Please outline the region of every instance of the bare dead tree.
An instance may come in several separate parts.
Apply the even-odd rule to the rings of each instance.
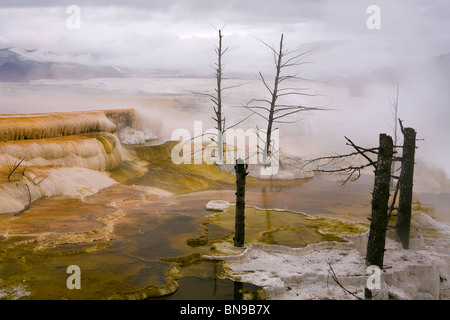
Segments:
[[[344,155],[337,155],[329,157],[323,157],[311,161],[326,160],[329,165],[331,162],[357,156],[358,155],[364,158],[368,162],[360,165],[351,165],[341,168],[334,168],[321,170],[320,165],[317,171],[330,173],[337,172],[347,172],[348,176],[344,184],[356,173],[358,179],[362,169],[369,167],[373,167],[375,171],[374,189],[372,195],[372,209],[370,221],[371,221],[367,248],[366,263],[369,265],[376,265],[382,269],[383,263],[386,233],[388,222],[389,198],[390,191],[391,165],[393,158],[393,142],[391,137],[385,134],[380,134],[378,148],[365,148],[358,146],[352,141],[346,137],[347,144],[357,151]],[[378,156],[376,162],[369,156],[375,154]]]
[[[391,98],[390,105],[392,116],[394,121],[393,134],[394,152],[396,152],[398,145],[398,112],[399,92],[399,85],[397,85],[397,92],[395,100]],[[396,170],[396,163],[395,160],[392,164],[391,173],[392,178],[391,179],[391,187],[393,186],[394,182],[394,177]]]
[[[23,209],[15,213],[14,212],[14,216],[19,216],[30,208],[32,201],[31,192],[28,183],[24,183],[28,196],[28,203],[25,205]],[[13,174],[19,167],[25,159],[26,158],[22,158],[15,161],[11,167],[10,165],[10,171],[8,175],[8,181],[12,181],[10,179]],[[43,176],[39,181],[40,182],[32,181],[28,178],[28,179],[32,183],[37,186],[48,178],[49,174],[48,173]],[[24,167],[21,173],[22,178],[27,178],[25,175],[25,172],[28,167]]]
[[[223,91],[242,86],[243,84],[228,86],[223,86],[223,80],[225,80],[223,73],[225,66],[224,61],[224,56],[229,47],[223,48],[222,40],[223,36],[222,33],[222,29],[217,30],[219,39],[218,46],[214,48],[217,56],[217,61],[213,66],[215,74],[216,86],[214,89],[214,93],[191,91],[188,92],[209,98],[213,105],[214,116],[212,118],[215,123],[215,128],[217,132],[215,139],[217,146],[217,153],[218,163],[223,163],[224,155],[223,153],[224,147],[223,137],[226,130],[238,125],[250,117],[250,115],[227,128],[226,125],[226,119],[223,110]]]
[[[292,104],[283,103],[279,99],[289,96],[315,96],[314,94],[310,94],[303,92],[307,88],[298,88],[291,86],[283,86],[286,82],[296,80],[304,80],[296,74],[284,74],[285,69],[296,67],[306,63],[302,59],[311,51],[289,50],[284,48],[284,37],[282,33],[278,49],[259,39],[257,39],[270,49],[273,55],[275,67],[275,75],[273,84],[271,87],[260,70],[259,77],[270,95],[269,98],[263,99],[255,98],[250,101],[243,107],[262,118],[267,122],[267,128],[265,134],[265,140],[260,137],[264,145],[263,150],[263,154],[264,162],[267,162],[272,153],[277,151],[272,149],[272,142],[271,137],[275,124],[284,123],[293,123],[299,120],[283,120],[284,118],[303,111],[325,110],[321,108],[307,107],[300,103]]]
[[[401,171],[399,181],[399,189],[400,193],[396,229],[396,240],[402,243],[402,247],[409,250],[410,227],[413,190],[413,183],[414,167],[416,143],[416,131],[412,128],[402,128],[402,131],[404,138],[402,161]]]
[[[320,165],[316,171],[329,173],[344,172],[349,174],[343,184],[350,180],[353,175],[357,174],[356,180],[360,176],[361,170],[370,166],[375,167],[375,177],[372,204],[372,215],[370,219],[371,223],[367,249],[366,264],[371,265],[376,265],[383,269],[384,251],[386,232],[393,211],[398,210],[397,221],[395,228],[396,241],[401,242],[404,249],[409,249],[409,244],[413,187],[416,141],[416,131],[412,128],[404,128],[402,121],[397,119],[403,135],[403,146],[396,146],[391,137],[381,133],[379,147],[370,149],[359,147],[346,137],[347,144],[353,147],[356,151],[348,154],[323,157],[311,160],[307,163],[319,161],[327,161]],[[358,155],[364,157],[368,162],[361,165],[351,165],[340,168],[322,169],[330,164],[334,165],[338,162]],[[401,161],[401,172],[398,178],[392,168],[395,161]],[[398,180],[389,206],[390,185],[394,179]],[[378,158],[376,164],[367,154],[377,154]],[[402,157],[395,156],[395,149],[402,149]],[[395,206],[399,194],[399,200],[398,207]]]
[[[16,160],[10,168],[10,171],[8,175],[8,180],[10,183],[10,179],[12,175],[18,168],[25,159],[26,158],[23,158]]]
[[[216,64],[216,77],[217,89],[216,87],[217,98],[212,100],[215,105],[214,107],[214,111],[216,118],[212,119],[216,121],[217,127],[216,126],[218,137],[217,136],[218,153],[219,162],[223,162],[223,136],[225,124],[225,118],[222,114],[222,92],[224,89],[222,88],[223,66],[222,58],[225,53],[228,49],[228,47],[222,51],[222,34],[220,29],[219,32],[219,46],[215,49],[218,57],[218,61]]]
[[[234,246],[239,247],[243,247],[245,240],[245,188],[247,172],[248,164],[244,164],[243,159],[238,159],[235,166],[236,178],[236,202],[235,223],[235,227]]]
[[[375,173],[375,178],[373,192],[371,222],[367,247],[366,262],[367,265],[376,265],[381,269],[383,268],[384,254],[385,249],[387,218],[389,203],[390,184],[391,174],[391,168],[393,153],[393,142],[391,137],[385,134],[380,135],[378,158]]]

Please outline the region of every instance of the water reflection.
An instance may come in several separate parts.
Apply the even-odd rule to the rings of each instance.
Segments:
[[[255,285],[227,279],[222,279],[223,271],[221,262],[206,260],[194,264],[181,270],[182,278],[177,280],[179,285],[177,291],[169,295],[162,297],[149,299],[152,300],[243,300],[244,296],[248,298],[258,299],[264,296],[262,288]]]
[[[157,299],[172,300],[243,300],[245,292],[257,299],[259,292],[262,288],[252,284],[237,282],[227,279],[207,279],[199,277],[186,277],[178,280],[179,284],[179,289],[174,294]]]

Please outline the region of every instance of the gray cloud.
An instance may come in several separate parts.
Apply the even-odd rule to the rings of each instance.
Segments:
[[[271,62],[270,54],[252,35],[270,43],[277,43],[281,33],[285,33],[288,48],[319,48],[308,57],[316,64],[304,68],[305,72],[313,77],[334,77],[396,64],[407,60],[411,61],[450,51],[450,22],[445,13],[450,11],[450,2],[441,0],[432,1],[418,0],[387,1],[309,0],[252,0],[238,1],[197,0],[109,1],[104,0],[90,1],[18,1],[4,0],[0,6],[0,45],[42,49],[59,52],[64,55],[91,53],[101,56],[101,63],[158,68],[168,68],[207,71],[215,59],[213,48],[216,42],[216,32],[212,25],[218,28],[225,25],[225,42],[230,48],[228,60],[228,71],[233,72],[241,71],[256,72],[261,67],[268,67]],[[66,7],[72,3],[81,7],[82,30],[69,30],[64,26],[67,18]],[[382,30],[368,30],[366,26],[367,7],[375,2],[381,7]]]

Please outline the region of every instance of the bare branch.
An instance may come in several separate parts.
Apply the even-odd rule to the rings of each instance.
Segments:
[[[254,114],[251,114],[249,115],[243,119],[233,125],[230,126],[226,128],[226,130],[230,129],[238,125],[246,120],[252,116]]]
[[[351,294],[351,295],[359,300],[363,300],[363,299],[359,297],[354,293],[353,293],[344,287],[339,281],[329,261],[327,261],[327,265],[328,264],[330,269],[328,270],[329,276],[330,274],[332,278],[344,291],[345,292]]]
[[[270,110],[270,109],[266,107],[256,106],[245,106],[245,108],[252,109],[261,109],[269,112]]]
[[[248,83],[244,83],[242,84],[234,85],[221,88],[222,91],[230,89],[235,88],[241,87],[247,84]]]
[[[313,50],[308,50],[310,51],[303,52],[294,56],[290,58],[281,65],[282,69],[283,67],[294,66],[299,65],[301,63],[296,63],[296,61],[301,61],[301,58]],[[286,55],[288,55],[294,52],[286,52],[285,56]]]
[[[367,150],[364,150],[364,149],[355,145],[349,138],[345,137],[344,137],[359,154],[360,154],[369,161],[369,164],[376,168],[376,164],[373,161],[373,160],[368,157],[364,152],[365,151],[367,152]]]
[[[282,93],[278,94],[278,98],[279,97],[291,95],[308,96],[314,97],[316,96],[320,96],[316,94],[311,94],[295,92],[288,92],[286,93]]]
[[[403,121],[399,118],[398,120],[401,128],[401,131],[404,135],[404,132]]]
[[[270,101],[266,99],[253,99],[249,101],[247,105],[249,105],[253,102],[264,102],[270,104],[271,104],[271,101]]]
[[[20,160],[16,161],[13,165],[13,167],[8,176],[8,181],[10,181],[10,178],[11,176],[17,169],[25,159],[26,158],[21,158]]]
[[[299,106],[291,106],[293,107],[289,107],[279,108],[274,111],[274,115],[275,114],[283,111],[294,110],[280,115],[273,118],[274,120],[277,119],[284,117],[288,115],[304,111],[321,111],[324,109],[318,108],[309,107]]]
[[[286,116],[300,112],[304,110],[305,109],[299,109],[289,112],[286,113],[278,116],[274,116],[273,119],[274,121],[278,119],[282,118]]]
[[[369,149],[360,147],[354,144],[349,138],[345,137],[348,142],[347,146],[348,145],[352,146],[356,151],[348,154],[321,157],[310,160],[305,164],[305,166],[312,163],[321,161],[326,160],[327,162],[318,166],[318,169],[313,170],[317,172],[328,173],[336,173],[345,172],[349,174],[347,178],[342,185],[344,185],[357,173],[357,177],[353,180],[359,179],[362,170],[369,167],[374,167],[376,170],[376,163],[371,159],[367,155],[367,153],[377,154],[379,148],[371,148]],[[321,169],[337,161],[344,161],[345,159],[352,158],[357,156],[361,156],[365,158],[369,162],[358,166],[351,165],[343,168]]]
[[[369,164],[364,164],[366,165],[356,166],[351,166],[344,168],[326,170],[324,169],[316,169],[312,171],[314,171],[324,173],[336,173],[345,172],[349,174],[346,179],[341,185],[345,185],[357,172],[358,176],[354,179],[352,181],[358,180],[361,175],[361,170],[372,166]]]
[[[197,95],[205,96],[210,98],[213,99],[217,99],[217,97],[211,94],[207,93],[199,92],[188,90],[186,90],[187,92]]]
[[[21,210],[15,213],[14,216],[17,216],[21,214],[29,209],[31,205],[31,195],[30,190],[28,184],[25,183],[26,189],[27,187],[28,199],[28,204]]]
[[[264,77],[260,71],[259,74],[263,83],[267,89],[269,91],[271,95],[273,95],[273,91],[272,90],[268,85],[266,82]]]
[[[253,114],[257,114],[258,115],[267,121],[269,121],[269,119],[261,114],[249,108],[248,110],[250,110]]]
[[[278,53],[273,46],[271,46],[262,40],[254,36],[251,36],[256,39],[262,43],[270,49],[274,54],[278,56]]]
[[[398,180],[396,186],[392,201],[391,206],[390,205],[389,209],[386,222],[386,227],[387,227],[393,211],[395,209],[395,205],[397,197],[399,190],[400,184]]]
[[[38,185],[44,181],[48,178],[49,174],[47,173],[40,181],[35,184]]]

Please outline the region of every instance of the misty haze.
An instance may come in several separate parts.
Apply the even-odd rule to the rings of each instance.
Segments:
[[[450,117],[450,22],[445,14],[450,8],[444,1],[377,1],[374,11],[371,1],[276,1],[155,1],[63,3],[49,0],[37,3],[2,1],[0,14],[0,299],[47,300],[159,299],[172,300],[294,300],[353,299],[448,300],[450,296],[450,131],[447,122]],[[381,287],[368,287],[368,266],[378,265],[369,257],[374,245],[371,241],[380,208],[386,223],[382,237]],[[386,204],[376,203],[381,179],[383,133],[393,140]],[[416,131],[411,194],[406,200],[406,143],[405,127]],[[245,242],[237,246],[239,213],[245,216]],[[405,203],[408,211],[406,241],[399,231]],[[239,176],[236,159],[241,157],[248,175]],[[251,141],[256,143],[257,160],[250,161]],[[226,139],[228,132],[239,132],[233,139]],[[268,175],[267,167],[277,168]]]

